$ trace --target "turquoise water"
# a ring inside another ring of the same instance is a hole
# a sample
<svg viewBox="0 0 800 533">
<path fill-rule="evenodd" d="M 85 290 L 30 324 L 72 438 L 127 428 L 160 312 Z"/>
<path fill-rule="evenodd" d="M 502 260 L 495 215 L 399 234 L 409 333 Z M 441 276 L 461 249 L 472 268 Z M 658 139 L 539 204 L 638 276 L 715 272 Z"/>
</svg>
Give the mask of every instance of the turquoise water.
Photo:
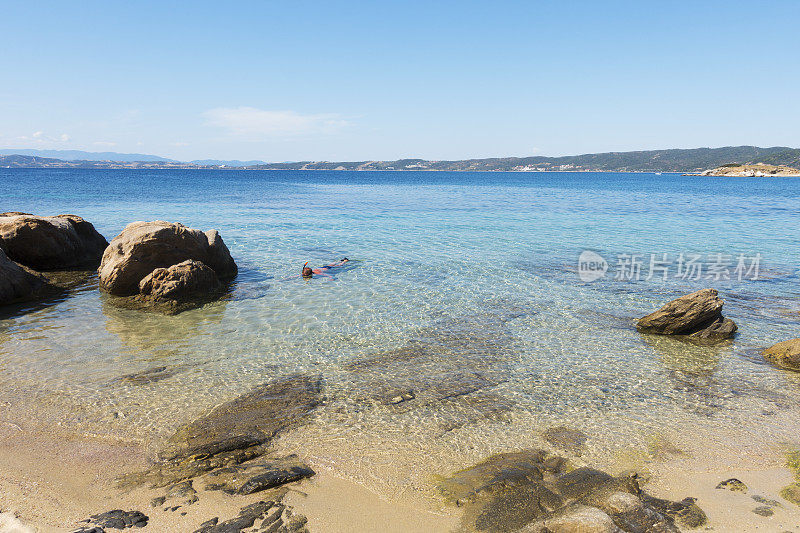
<svg viewBox="0 0 800 533">
<path fill-rule="evenodd" d="M 800 336 L 800 180 L 599 173 L 504 173 L 59 170 L 0 169 L 0 211 L 25 211 L 41 214 L 75 213 L 87 219 L 110 240 L 130 221 L 161 219 L 219 231 L 241 269 L 231 299 L 171 318 L 116 308 L 92 280 L 56 304 L 0 321 L 0 398 L 9 409 L 87 433 L 135 439 L 156 447 L 179 424 L 265 380 L 298 372 L 322 375 L 327 399 L 314 423 L 282 438 L 279 445 L 361 479 L 380 479 L 379 485 L 401 492 L 424 478 L 422 472 L 459 462 L 457 457 L 541 444 L 541 431 L 552 425 L 569 424 L 589 434 L 588 455 L 609 458 L 620 448 L 646 445 L 655 433 L 679 442 L 691 432 L 695 445 L 724 431 L 729 454 L 744 456 L 753 447 L 796 441 L 799 427 L 785 422 L 796 413 L 799 376 L 766 366 L 756 351 L 777 341 Z M 741 328 L 735 341 L 716 348 L 636 334 L 631 321 L 681 294 L 706 286 L 716 287 L 726 301 L 725 311 Z M 681 280 L 672 264 L 669 279 L 645 279 L 651 254 L 730 255 L 732 274 L 739 256 L 760 257 L 758 280 Z M 577 273 L 578 254 L 587 249 L 602 255 L 612 267 L 604 279 L 583 283 Z M 304 261 L 319 266 L 346 256 L 353 260 L 332 279 L 302 280 L 295 277 Z M 614 280 L 619 254 L 640 254 L 643 264 L 641 281 Z M 385 399 L 407 389 L 416 399 L 392 406 Z"/>
</svg>

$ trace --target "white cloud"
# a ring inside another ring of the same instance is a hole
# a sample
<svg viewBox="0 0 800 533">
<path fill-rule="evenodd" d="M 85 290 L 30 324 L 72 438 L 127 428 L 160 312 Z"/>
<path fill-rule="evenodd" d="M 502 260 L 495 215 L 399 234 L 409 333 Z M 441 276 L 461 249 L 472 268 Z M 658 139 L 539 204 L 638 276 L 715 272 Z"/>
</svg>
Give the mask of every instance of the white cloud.
<svg viewBox="0 0 800 533">
<path fill-rule="evenodd" d="M 48 135 L 42 131 L 37 131 L 29 135 L 25 135 L 14 138 L 13 140 L 17 145 L 30 146 L 39 146 L 59 144 L 67 143 L 71 140 L 70 136 L 64 133 L 57 136 Z"/>
<path fill-rule="evenodd" d="M 118 144 L 114 142 L 102 141 L 97 141 L 92 143 L 94 144 L 92 145 L 107 147 L 113 147 L 117 145 Z"/>
<path fill-rule="evenodd" d="M 245 137 L 286 137 L 315 134 L 327 134 L 334 133 L 349 124 L 337 114 L 300 114 L 293 111 L 275 111 L 265 110 L 249 107 L 239 107 L 237 108 L 217 108 L 206 111 L 203 115 L 209 125 L 221 128 L 230 134 Z"/>
<path fill-rule="evenodd" d="M 189 143 L 185 142 L 174 142 L 169 144 L 171 144 L 171 146 L 179 147 L 182 147 L 189 146 Z"/>
</svg>

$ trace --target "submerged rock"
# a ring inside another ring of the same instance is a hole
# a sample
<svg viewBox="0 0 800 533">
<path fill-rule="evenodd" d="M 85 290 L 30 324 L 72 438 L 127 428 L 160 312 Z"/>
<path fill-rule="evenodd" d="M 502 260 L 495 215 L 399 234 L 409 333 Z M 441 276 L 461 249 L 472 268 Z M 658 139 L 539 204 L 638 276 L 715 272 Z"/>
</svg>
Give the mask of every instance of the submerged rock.
<svg viewBox="0 0 800 533">
<path fill-rule="evenodd" d="M 5 305 L 20 302 L 33 300 L 51 295 L 60 290 L 43 276 L 25 268 L 8 258 L 4 251 L 0 248 L 0 305 Z"/>
<path fill-rule="evenodd" d="M 222 239 L 215 230 L 204 232 L 186 227 L 181 224 L 161 221 L 135 222 L 129 225 L 117 236 L 111 242 L 103 255 L 99 271 L 101 289 L 111 294 L 119 296 L 129 296 L 139 293 L 140 282 L 155 270 L 161 268 L 168 268 L 188 260 L 200 262 L 212 269 L 219 279 L 231 279 L 237 274 L 237 267 Z"/>
<path fill-rule="evenodd" d="M 780 342 L 764 350 L 762 354 L 765 360 L 778 367 L 789 370 L 800 371 L 800 338 Z"/>
<path fill-rule="evenodd" d="M 34 216 L 26 213 L 13 212 L 0 214 L 0 249 L 4 250 L 10 259 L 28 267 L 42 271 L 81 268 L 91 269 L 96 268 L 108 244 L 105 238 L 96 231 L 92 224 L 75 215 L 61 215 L 49 217 Z"/>
<path fill-rule="evenodd" d="M 705 522 L 705 514 L 694 503 L 692 498 L 677 502 L 653 498 L 642 492 L 636 475 L 616 477 L 602 471 L 586 467 L 566 472 L 566 460 L 539 450 L 527 450 L 519 452 L 499 454 L 441 480 L 440 488 L 447 500 L 465 508 L 462 526 L 467 531 L 507 532 L 518 531 L 545 533 L 572 532 L 578 533 L 601 532 L 622 532 L 629 533 L 652 532 L 679 532 L 676 522 L 690 528 L 698 527 Z"/>
<path fill-rule="evenodd" d="M 637 328 L 640 332 L 667 335 L 680 335 L 703 341 L 717 341 L 730 338 L 735 334 L 737 327 L 733 321 L 722 316 L 722 309 L 724 302 L 718 296 L 718 292 L 714 289 L 703 289 L 670 301 L 658 310 L 637 320 Z"/>
<path fill-rule="evenodd" d="M 304 423 L 322 400 L 321 389 L 321 378 L 317 376 L 295 375 L 279 379 L 256 388 L 248 393 L 214 408 L 207 414 L 179 428 L 173 436 L 168 439 L 168 446 L 160 455 L 159 461 L 147 472 L 127 476 L 122 480 L 123 484 L 149 483 L 154 486 L 164 486 L 195 477 L 204 473 L 241 464 L 266 454 L 269 450 L 269 444 L 275 435 Z M 264 474 L 265 470 L 253 474 Z"/>
<path fill-rule="evenodd" d="M 558 427 L 548 428 L 543 434 L 543 438 L 550 444 L 567 452 L 578 457 L 582 454 L 585 444 L 589 437 L 579 430 L 574 429 L 563 426 Z"/>
</svg>

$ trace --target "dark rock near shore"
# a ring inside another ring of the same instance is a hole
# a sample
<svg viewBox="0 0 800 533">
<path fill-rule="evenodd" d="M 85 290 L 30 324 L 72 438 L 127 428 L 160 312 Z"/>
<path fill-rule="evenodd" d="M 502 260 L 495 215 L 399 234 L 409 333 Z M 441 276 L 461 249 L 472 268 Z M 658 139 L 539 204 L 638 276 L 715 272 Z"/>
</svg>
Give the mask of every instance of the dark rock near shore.
<svg viewBox="0 0 800 533">
<path fill-rule="evenodd" d="M 299 425 L 321 401 L 321 378 L 317 376 L 294 375 L 262 385 L 248 393 L 215 408 L 206 415 L 182 427 L 169 440 L 175 451 L 166 453 L 166 458 L 170 459 L 213 455 L 250 446 L 265 444 L 282 431 Z"/>
<path fill-rule="evenodd" d="M 201 262 L 212 270 L 221 281 L 236 277 L 237 267 L 222 239 L 215 230 L 204 232 L 186 227 L 181 224 L 161 221 L 153 222 L 135 222 L 129 225 L 117 236 L 111 242 L 103 255 L 99 271 L 101 288 L 112 295 L 127 296 L 138 294 L 141 281 L 157 269 L 168 268 L 188 260 Z"/>
<path fill-rule="evenodd" d="M 60 288 L 54 285 L 45 277 L 24 267 L 9 259 L 4 251 L 0 248 L 0 306 L 20 302 L 29 301 L 48 296 L 59 292 Z"/>
<path fill-rule="evenodd" d="M 138 511 L 124 511 L 118 509 L 95 515 L 92 515 L 89 521 L 93 524 L 102 528 L 124 529 L 134 527 L 141 528 L 147 525 L 149 518 L 144 514 Z"/>
<path fill-rule="evenodd" d="M 168 447 L 160 455 L 159 461 L 147 472 L 125 476 L 123 484 L 149 483 L 154 486 L 160 487 L 198 476 L 204 473 L 241 464 L 266 454 L 272 439 L 281 432 L 298 426 L 306 421 L 312 412 L 322 400 L 320 376 L 295 375 L 279 379 L 256 388 L 250 392 L 213 409 L 207 414 L 181 427 L 168 441 Z M 263 470 L 252 475 L 267 473 Z"/>
<path fill-rule="evenodd" d="M 748 489 L 745 483 L 735 478 L 731 478 L 721 482 L 716 486 L 716 489 L 726 489 L 735 492 L 747 492 Z"/>
<path fill-rule="evenodd" d="M 754 508 L 752 512 L 758 515 L 766 517 L 772 516 L 774 513 L 772 507 L 768 506 L 759 506 L 755 508 Z"/>
<path fill-rule="evenodd" d="M 737 327 L 733 321 L 722 316 L 722 309 L 724 302 L 718 296 L 718 292 L 714 289 L 703 289 L 670 301 L 658 310 L 637 320 L 637 328 L 640 332 L 667 335 L 680 335 L 698 341 L 714 342 L 730 338 L 735 334 Z"/>
<path fill-rule="evenodd" d="M 222 522 L 216 517 L 202 524 L 194 533 L 240 533 L 244 530 L 256 531 L 252 529 L 257 521 L 262 520 L 257 531 L 265 533 L 274 533 L 278 532 L 289 533 L 307 533 L 305 526 L 307 520 L 305 516 L 293 514 L 289 507 L 277 501 L 260 501 L 241 508 L 238 516 Z"/>
<path fill-rule="evenodd" d="M 762 354 L 765 360 L 780 368 L 796 371 L 800 371 L 800 338 L 780 342 L 764 350 Z"/>
<path fill-rule="evenodd" d="M 50 217 L 42 217 L 24 213 L 13 212 L 0 214 L 0 248 L 4 250 L 10 259 L 28 267 L 40 271 L 96 268 L 108 244 L 105 238 L 96 231 L 92 224 L 75 215 L 61 215 Z"/>
<path fill-rule="evenodd" d="M 496 532 L 519 531 L 542 533 L 571 532 L 621 532 L 630 533 L 651 532 L 678 533 L 677 523 L 690 528 L 698 527 L 706 522 L 705 515 L 690 497 L 678 503 L 651 497 L 640 490 L 637 475 L 615 477 L 599 470 L 586 467 L 566 472 L 566 460 L 553 461 L 553 456 L 541 450 L 529 450 L 519 452 L 499 454 L 442 480 L 439 487 L 449 501 L 465 508 L 462 525 L 465 530 Z"/>
<path fill-rule="evenodd" d="M 218 469 L 210 473 L 208 477 L 209 482 L 206 486 L 206 490 L 221 490 L 228 493 L 245 495 L 262 491 L 313 476 L 316 472 L 304 463 L 300 461 L 295 454 L 284 458 L 256 459 L 247 462 Z"/>
</svg>

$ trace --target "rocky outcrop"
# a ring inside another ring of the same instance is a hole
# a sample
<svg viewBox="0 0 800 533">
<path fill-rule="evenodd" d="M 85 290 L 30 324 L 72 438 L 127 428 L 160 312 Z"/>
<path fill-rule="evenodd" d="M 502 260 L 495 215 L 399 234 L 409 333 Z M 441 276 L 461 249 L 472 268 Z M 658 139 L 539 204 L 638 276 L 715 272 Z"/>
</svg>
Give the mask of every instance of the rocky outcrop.
<svg viewBox="0 0 800 533">
<path fill-rule="evenodd" d="M 5 305 L 25 301 L 33 300 L 57 292 L 59 289 L 53 285 L 44 277 L 21 266 L 8 258 L 4 251 L 0 248 L 0 305 Z"/>
<path fill-rule="evenodd" d="M 212 230 L 204 233 L 178 224 L 156 221 L 152 222 L 138 222 L 128 225 L 121 234 L 114 238 L 104 254 L 99 270 L 101 289 L 116 296 L 127 297 L 114 300 L 115 304 L 125 307 L 151 310 L 172 314 L 200 306 L 224 295 L 224 282 L 234 278 L 237 272 L 237 267 L 222 239 L 216 231 Z"/>
<path fill-rule="evenodd" d="M 462 529 L 470 531 L 505 532 L 519 531 L 540 533 L 573 532 L 589 533 L 596 532 L 611 533 L 652 531 L 678 533 L 679 527 L 694 528 L 702 526 L 706 521 L 706 516 L 690 497 L 678 502 L 650 497 L 640 489 L 636 475 L 614 477 L 602 471 L 587 467 L 568 471 L 566 460 L 541 450 L 527 450 L 496 455 L 482 462 L 444 478 L 440 484 L 441 491 L 450 502 L 464 508 Z"/>
<path fill-rule="evenodd" d="M 242 396 L 218 406 L 205 415 L 181 427 L 168 439 L 167 448 L 149 471 L 128 476 L 123 481 L 124 485 L 146 483 L 161 487 L 208 473 L 221 475 L 213 482 L 218 489 L 247 493 L 310 476 L 313 472 L 292 457 L 267 461 L 263 456 L 268 453 L 271 440 L 280 433 L 304 423 L 322 400 L 320 376 L 295 375 L 283 378 L 263 385 Z M 231 468 L 240 464 L 242 468 Z"/>
<path fill-rule="evenodd" d="M 215 230 L 204 232 L 178 224 L 161 221 L 152 222 L 135 222 L 129 225 L 117 236 L 111 242 L 103 255 L 99 271 L 101 289 L 111 294 L 121 296 L 137 295 L 142 280 L 157 269 L 168 268 L 188 260 L 201 262 L 212 270 L 220 280 L 232 279 L 237 273 L 237 267 L 222 239 Z"/>
<path fill-rule="evenodd" d="M 762 354 L 767 361 L 776 366 L 785 369 L 796 371 L 800 371 L 800 338 L 780 342 L 764 350 Z"/>
<path fill-rule="evenodd" d="M 712 176 L 747 177 L 791 176 L 800 176 L 800 170 L 783 165 L 774 165 L 761 163 L 749 164 L 737 164 L 733 163 L 706 170 L 698 174 L 689 174 L 689 175 Z"/>
<path fill-rule="evenodd" d="M 42 217 L 24 213 L 12 212 L 0 214 L 0 247 L 11 260 L 33 269 L 42 271 L 96 268 L 108 244 L 104 237 L 97 232 L 92 224 L 75 215 L 61 215 L 50 217 Z"/>
<path fill-rule="evenodd" d="M 194 533 L 239 533 L 243 531 L 256 531 L 253 527 L 258 527 L 257 531 L 266 533 L 309 533 L 306 527 L 307 519 L 304 515 L 293 513 L 291 507 L 281 502 L 282 498 L 276 498 L 275 500 L 261 501 L 242 507 L 238 516 L 222 522 L 216 517 L 203 523 Z"/>
<path fill-rule="evenodd" d="M 722 316 L 722 309 L 724 302 L 718 296 L 718 292 L 714 289 L 703 289 L 670 301 L 658 310 L 637 320 L 637 328 L 640 332 L 667 335 L 680 335 L 703 341 L 717 341 L 732 338 L 738 328 L 733 321 Z"/>
<path fill-rule="evenodd" d="M 141 528 L 146 526 L 150 518 L 139 511 L 127 511 L 116 509 L 110 511 L 91 516 L 86 522 L 91 526 L 98 528 L 120 529 L 133 528 Z M 86 529 L 81 531 L 88 531 Z"/>
</svg>

